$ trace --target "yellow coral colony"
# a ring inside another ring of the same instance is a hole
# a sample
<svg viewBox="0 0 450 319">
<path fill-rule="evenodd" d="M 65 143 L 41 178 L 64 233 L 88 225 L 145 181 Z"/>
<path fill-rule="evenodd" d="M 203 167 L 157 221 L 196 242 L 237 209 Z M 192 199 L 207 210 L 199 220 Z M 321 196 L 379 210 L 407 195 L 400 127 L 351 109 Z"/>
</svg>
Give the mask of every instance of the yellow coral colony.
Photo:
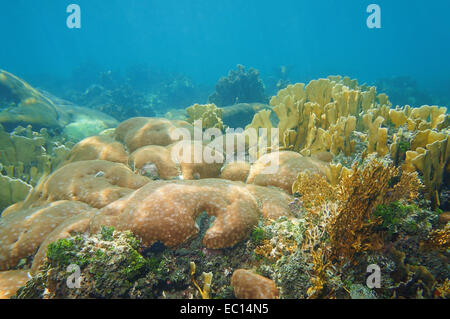
<svg viewBox="0 0 450 319">
<path fill-rule="evenodd" d="M 213 275 L 211 272 L 207 273 L 203 272 L 203 277 L 204 283 L 203 288 L 200 288 L 200 287 L 194 277 L 195 275 L 196 270 L 196 266 L 194 262 L 190 262 L 191 279 L 194 285 L 199 292 L 203 300 L 204 299 L 210 299 L 210 291 Z"/>
<path fill-rule="evenodd" d="M 307 85 L 300 83 L 288 86 L 271 99 L 270 104 L 278 120 L 279 138 L 285 149 L 293 150 L 307 156 L 324 151 L 328 151 L 335 155 L 342 151 L 348 156 L 355 150 L 355 143 L 351 138 L 352 133 L 362 122 L 361 113 L 382 107 L 377 101 L 375 87 L 363 92 L 356 82 L 347 78 L 331 77 L 327 79 L 313 80 Z M 270 120 L 271 110 L 265 110 L 256 114 L 253 121 L 248 127 L 258 128 L 262 127 L 267 128 L 273 127 Z M 387 99 L 379 95 L 378 100 L 388 103 Z M 383 113 L 379 111 L 375 113 Z"/>
<path fill-rule="evenodd" d="M 346 157 L 355 154 L 358 139 L 365 144 L 368 153 L 375 153 L 380 157 L 390 155 L 397 165 L 402 159 L 398 158 L 401 143 L 404 155 L 406 151 L 406 158 L 402 168 L 408 172 L 417 171 L 423 176 L 427 196 L 436 208 L 439 204 L 439 192 L 445 172 L 448 167 L 449 152 L 447 142 L 449 133 L 447 109 L 443 107 L 425 105 L 418 108 L 408 106 L 392 108 L 387 95 L 377 93 L 375 87 L 359 86 L 356 80 L 352 80 L 338 76 L 331 76 L 326 79 L 313 80 L 306 86 L 302 83 L 291 85 L 281 90 L 270 101 L 273 110 L 263 110 L 255 115 L 251 124 L 246 128 L 272 128 L 278 126 L 281 149 L 295 151 L 305 156 L 310 156 L 326 151 L 336 156 L 342 152 Z M 330 167 L 327 175 L 330 181 L 335 184 L 337 167 Z M 409 150 L 403 150 L 410 143 Z"/>
<path fill-rule="evenodd" d="M 395 185 L 390 185 L 391 178 L 399 174 L 398 168 L 384 163 L 373 156 L 362 168 L 355 163 L 351 170 L 344 170 L 338 165 L 333 168 L 333 176 L 341 175 L 338 183 L 334 185 L 330 183 L 322 176 L 305 172 L 299 174 L 293 186 L 293 192 L 300 195 L 306 209 L 305 219 L 306 223 L 305 238 L 301 250 L 309 252 L 308 257 L 312 267 L 312 286 L 308 288 L 307 294 L 311 298 L 318 297 L 323 289 L 328 277 L 327 272 L 331 271 L 333 261 L 346 262 L 352 262 L 356 253 L 368 250 L 380 250 L 383 246 L 383 238 L 374 228 L 381 221 L 377 218 L 373 218 L 372 213 L 375 207 L 380 204 L 387 205 L 395 201 L 400 200 L 408 202 L 417 197 L 418 191 L 421 185 L 416 172 L 410 173 L 403 172 Z"/>
<path fill-rule="evenodd" d="M 189 117 L 188 120 L 189 123 L 194 124 L 195 121 L 200 120 L 202 121 L 202 128 L 217 128 L 221 130 L 223 129 L 222 114 L 222 110 L 214 104 L 207 104 L 203 105 L 195 104 L 186 109 L 187 113 Z"/>
</svg>

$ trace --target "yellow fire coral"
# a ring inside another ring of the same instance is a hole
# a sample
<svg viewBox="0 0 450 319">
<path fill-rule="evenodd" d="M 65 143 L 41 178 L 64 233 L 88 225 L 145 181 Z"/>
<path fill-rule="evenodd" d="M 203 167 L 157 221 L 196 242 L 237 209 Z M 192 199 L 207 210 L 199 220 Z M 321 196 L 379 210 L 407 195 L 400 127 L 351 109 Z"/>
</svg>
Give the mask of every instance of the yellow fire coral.
<svg viewBox="0 0 450 319">
<path fill-rule="evenodd" d="M 358 127 L 358 121 L 361 113 L 371 111 L 377 114 L 384 115 L 388 113 L 389 103 L 386 96 L 382 95 L 376 96 L 375 88 L 364 89 L 357 86 L 357 81 L 343 80 L 339 77 L 330 77 L 326 79 L 313 80 L 306 87 L 301 82 L 279 91 L 277 95 L 272 98 L 270 103 L 278 119 L 279 139 L 285 149 L 297 151 L 304 155 L 308 156 L 321 151 L 329 151 L 335 155 L 342 150 L 346 155 L 350 155 L 354 150 L 354 143 L 350 138 L 351 133 Z M 256 114 L 252 123 L 248 127 L 259 128 L 273 128 L 270 118 L 271 114 L 270 110 L 265 110 Z"/>
<path fill-rule="evenodd" d="M 0 175 L 0 210 L 13 204 L 24 200 L 32 188 L 32 186 L 19 179 L 11 178 L 7 176 Z"/>
<path fill-rule="evenodd" d="M 194 285 L 197 289 L 201 295 L 202 299 L 209 299 L 210 297 L 210 291 L 212 279 L 213 276 L 211 272 L 207 273 L 203 273 L 204 284 L 202 289 L 200 287 L 194 277 L 196 270 L 196 266 L 194 262 L 190 262 L 191 279 Z"/>
<path fill-rule="evenodd" d="M 328 213 L 324 215 L 329 216 L 326 227 L 326 231 L 330 239 L 331 255 L 340 260 L 351 260 L 354 254 L 364 250 L 381 248 L 382 242 L 380 236 L 372 229 L 379 221 L 372 218 L 372 213 L 379 204 L 387 204 L 399 200 L 410 200 L 416 198 L 421 184 L 416 173 L 402 173 L 394 185 L 393 178 L 399 175 L 398 169 L 392 166 L 387 165 L 376 159 L 372 159 L 363 167 L 358 167 L 357 164 L 353 165 L 352 170 L 340 175 L 339 182 L 336 186 L 328 185 L 323 177 L 315 175 L 300 173 L 292 191 L 300 193 L 305 204 L 314 213 L 314 207 L 319 207 L 328 203 L 335 203 L 327 206 Z"/>
<path fill-rule="evenodd" d="M 403 167 L 404 170 L 410 172 L 416 170 L 421 172 L 426 191 L 427 196 L 431 201 L 434 208 L 440 206 L 439 193 L 450 156 L 450 148 L 448 144 L 449 136 L 445 133 L 438 133 L 428 129 L 423 131 L 418 132 L 411 143 L 411 151 L 406 151 L 406 158 Z"/>
<path fill-rule="evenodd" d="M 217 128 L 221 131 L 223 129 L 222 114 L 222 110 L 214 104 L 207 104 L 203 105 L 195 104 L 186 109 L 187 113 L 189 117 L 187 121 L 192 124 L 196 121 L 201 120 L 203 128 Z"/>
<path fill-rule="evenodd" d="M 46 176 L 63 162 L 69 150 L 64 145 L 60 145 L 56 142 L 51 141 L 50 137 L 46 129 L 41 129 L 40 132 L 33 132 L 31 125 L 26 128 L 18 127 L 11 133 L 5 132 L 3 126 L 0 124 L 0 162 L 5 174 L 10 177 L 20 179 L 33 186 L 37 183 L 42 176 Z"/>
</svg>

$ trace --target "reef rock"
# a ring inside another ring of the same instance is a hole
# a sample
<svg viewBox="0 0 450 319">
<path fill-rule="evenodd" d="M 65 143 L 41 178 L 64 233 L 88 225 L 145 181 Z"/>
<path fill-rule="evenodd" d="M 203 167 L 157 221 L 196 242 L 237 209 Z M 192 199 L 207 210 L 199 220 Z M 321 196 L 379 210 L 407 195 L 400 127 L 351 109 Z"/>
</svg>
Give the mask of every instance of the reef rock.
<svg viewBox="0 0 450 319">
<path fill-rule="evenodd" d="M 255 274 L 248 270 L 242 269 L 238 269 L 232 274 L 231 284 L 232 284 L 235 296 L 239 299 L 275 299 L 279 297 L 279 292 L 273 280 L 271 280 L 260 275 Z"/>
</svg>

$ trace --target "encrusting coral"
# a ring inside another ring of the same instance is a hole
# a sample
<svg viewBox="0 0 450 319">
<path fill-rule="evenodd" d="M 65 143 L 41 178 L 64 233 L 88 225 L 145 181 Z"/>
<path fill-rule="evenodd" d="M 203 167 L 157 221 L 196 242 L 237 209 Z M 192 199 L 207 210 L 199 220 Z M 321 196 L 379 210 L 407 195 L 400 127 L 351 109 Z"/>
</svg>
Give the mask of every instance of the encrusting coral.
<svg viewBox="0 0 450 319">
<path fill-rule="evenodd" d="M 115 138 L 119 141 L 125 144 L 129 152 L 133 152 L 141 147 L 149 145 L 155 145 L 166 146 L 182 139 L 185 136 L 174 134 L 177 129 L 187 129 L 191 137 L 195 138 L 193 126 L 187 122 L 174 120 L 171 121 L 163 118 L 147 118 L 139 117 L 129 119 L 121 123 L 115 130 Z"/>
<path fill-rule="evenodd" d="M 276 186 L 290 193 L 292 190 L 292 185 L 301 171 L 308 170 L 319 173 L 325 174 L 328 163 L 309 157 L 305 157 L 296 152 L 286 151 L 279 152 L 273 152 L 262 156 L 252 165 L 247 179 L 247 183 L 263 186 Z M 270 167 L 274 168 L 273 172 Z"/>
<path fill-rule="evenodd" d="M 220 177 L 221 178 L 234 181 L 240 181 L 244 182 L 246 181 L 251 168 L 251 164 L 245 161 L 235 161 L 227 163 L 222 167 Z"/>
<path fill-rule="evenodd" d="M 234 271 L 231 281 L 231 284 L 233 288 L 235 296 L 239 299 L 275 299 L 279 297 L 279 293 L 275 283 L 271 280 L 260 275 L 254 273 L 248 270 L 242 269 L 238 269 Z"/>
<path fill-rule="evenodd" d="M 55 202 L 14 212 L 4 213 L 0 220 L 0 241 L 3 245 L 0 245 L 0 270 L 5 270 L 10 269 L 17 265 L 20 259 L 27 257 L 33 254 L 49 234 L 60 224 L 70 217 L 84 212 L 93 210 L 93 208 L 84 203 L 73 201 L 55 201 Z"/>
<path fill-rule="evenodd" d="M 129 164 L 135 172 L 153 179 L 173 179 L 179 177 L 181 173 L 179 166 L 176 162 L 173 161 L 171 153 L 166 147 L 155 145 L 148 145 L 150 146 L 145 146 L 138 149 L 129 156 Z"/>
<path fill-rule="evenodd" d="M 94 136 L 84 139 L 79 142 L 72 148 L 67 156 L 66 163 L 88 160 L 103 160 L 120 163 L 127 164 L 128 160 L 128 155 L 124 148 L 122 144 L 107 136 Z"/>
<path fill-rule="evenodd" d="M 214 178 L 219 177 L 221 169 L 225 160 L 222 151 L 212 147 L 199 141 L 188 141 L 184 140 L 175 143 L 167 147 L 167 148 L 171 155 L 172 159 L 180 168 L 183 179 L 189 179 Z"/>
<path fill-rule="evenodd" d="M 260 212 L 256 198 L 245 188 L 245 184 L 240 184 L 218 179 L 205 179 L 196 181 L 156 181 L 148 184 L 129 196 L 104 208 L 101 215 L 93 222 L 98 225 L 106 224 L 103 220 L 105 215 L 111 224 L 119 229 L 130 229 L 143 240 L 145 245 L 150 245 L 159 240 L 167 246 L 178 246 L 199 232 L 195 220 L 202 211 L 206 211 L 210 215 L 215 216 L 215 220 L 203 237 L 203 244 L 209 248 L 217 248 L 230 247 L 246 237 L 259 220 Z"/>
<path fill-rule="evenodd" d="M 14 295 L 19 288 L 25 285 L 29 278 L 27 274 L 29 270 L 12 270 L 8 271 L 0 271 L 0 299 L 7 299 Z"/>
<path fill-rule="evenodd" d="M 86 203 L 93 207 L 100 208 L 124 196 L 141 187 L 150 181 L 147 177 L 134 174 L 128 167 L 123 164 L 100 160 L 74 162 L 63 166 L 50 175 L 48 178 L 37 185 L 24 202 L 22 207 L 34 206 L 41 203 L 46 203 L 58 200 L 64 200 L 81 201 Z"/>
</svg>

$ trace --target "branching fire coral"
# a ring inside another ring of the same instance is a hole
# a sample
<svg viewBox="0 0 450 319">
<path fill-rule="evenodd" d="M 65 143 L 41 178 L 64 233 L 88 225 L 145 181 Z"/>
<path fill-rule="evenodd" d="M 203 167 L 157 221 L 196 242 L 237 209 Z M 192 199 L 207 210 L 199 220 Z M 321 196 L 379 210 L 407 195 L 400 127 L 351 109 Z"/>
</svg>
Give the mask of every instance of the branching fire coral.
<svg viewBox="0 0 450 319">
<path fill-rule="evenodd" d="M 369 250 L 380 250 L 384 244 L 383 232 L 377 232 L 377 227 L 382 221 L 381 217 L 373 215 L 375 208 L 379 205 L 386 205 L 398 200 L 407 201 L 416 198 L 421 184 L 416 173 L 405 173 L 399 174 L 399 170 L 395 167 L 375 158 L 371 158 L 360 166 L 356 162 L 353 166 L 351 171 L 341 175 L 338 185 L 332 186 L 325 178 L 316 174 L 300 173 L 293 187 L 293 193 L 299 194 L 306 210 L 306 229 L 302 249 L 307 252 L 313 265 L 313 272 L 310 277 L 313 284 L 308 291 L 309 297 L 318 297 L 324 287 L 327 276 L 327 272 L 332 271 L 333 263 L 342 264 L 354 260 L 355 254 Z"/>
</svg>

